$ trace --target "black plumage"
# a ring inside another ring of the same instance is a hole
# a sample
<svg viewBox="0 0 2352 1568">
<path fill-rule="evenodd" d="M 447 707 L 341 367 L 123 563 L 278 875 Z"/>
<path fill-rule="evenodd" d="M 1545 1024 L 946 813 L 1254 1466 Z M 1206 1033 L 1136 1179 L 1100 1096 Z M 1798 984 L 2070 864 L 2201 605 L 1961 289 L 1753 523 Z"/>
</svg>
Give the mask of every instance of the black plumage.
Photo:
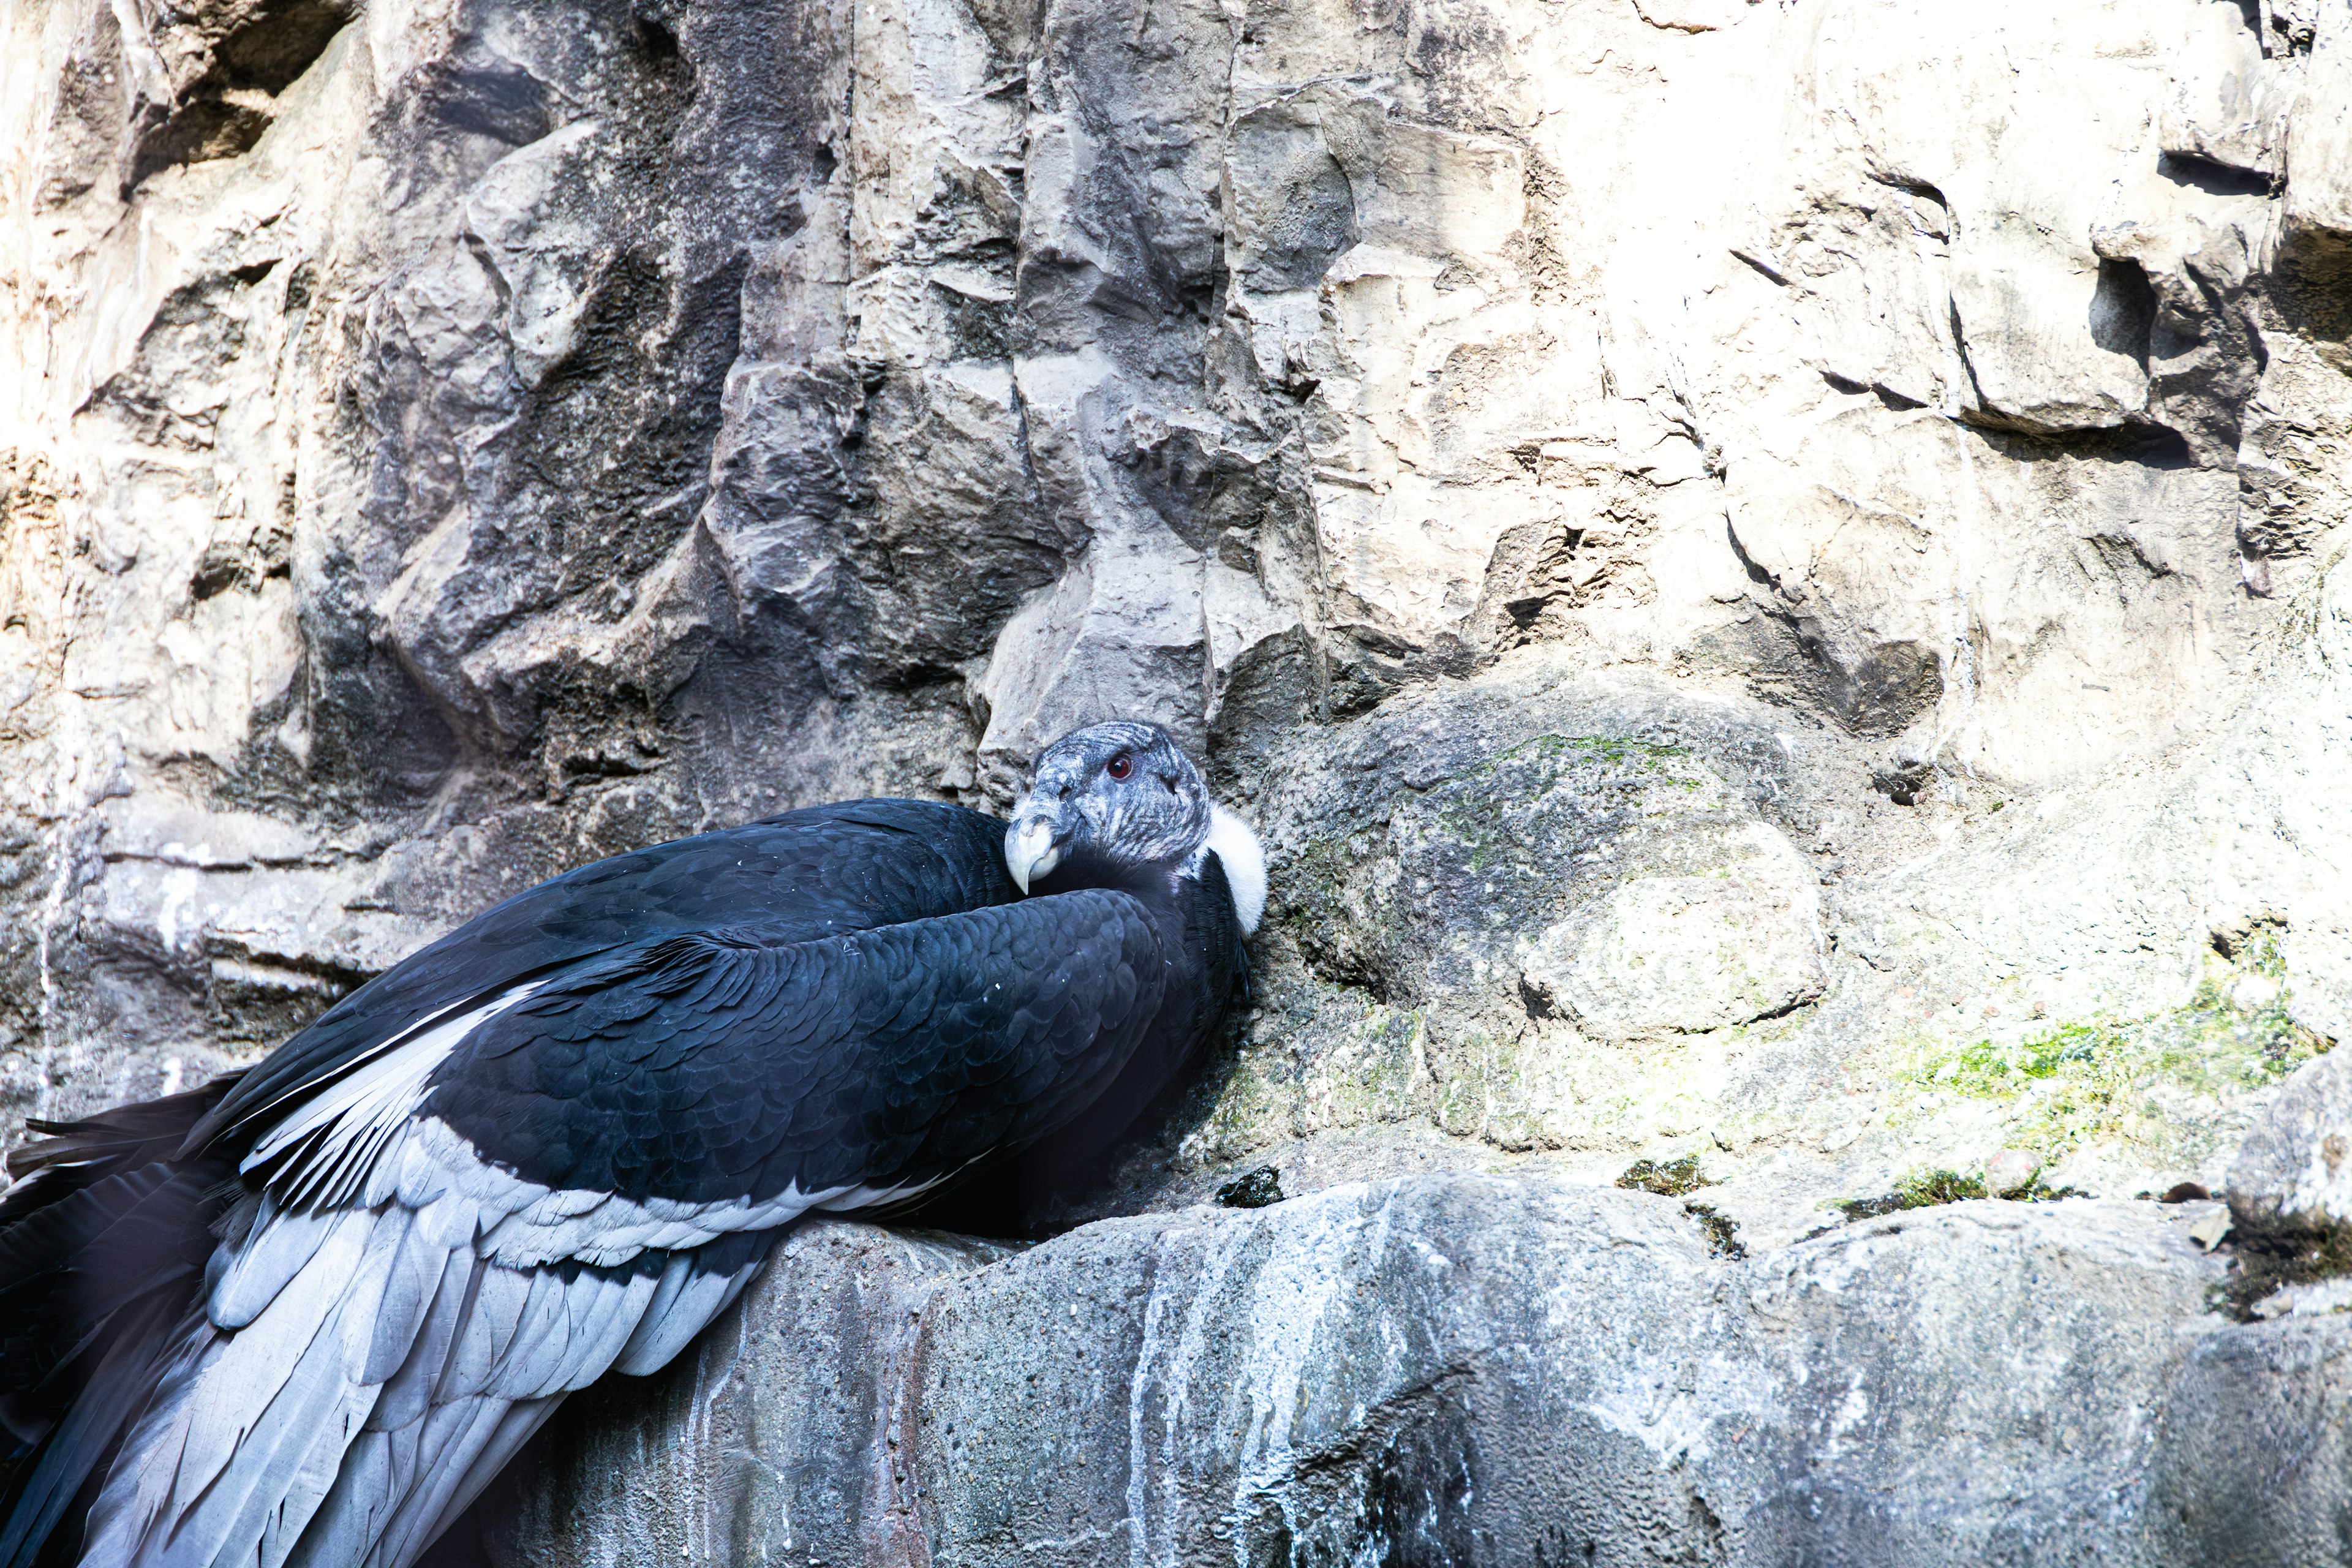
<svg viewBox="0 0 2352 1568">
<path fill-rule="evenodd" d="M 703 835 L 594 862 L 510 898 L 413 955 L 340 1003 L 252 1070 L 197 1131 L 201 1138 L 235 1131 L 383 1044 L 422 1016 L 634 943 L 710 929 L 754 910 L 772 941 L 788 942 L 961 912 L 1017 899 L 1000 854 L 1003 824 L 981 814 L 915 800 L 872 800 L 790 813 L 728 831 Z"/>
<path fill-rule="evenodd" d="M 1003 1163 L 1084 1120 L 1089 1148 L 1119 1131 L 1192 1058 L 1234 995 L 1263 888 L 1253 839 L 1210 804 L 1191 763 L 1154 727 L 1110 724 L 1049 747 L 1013 825 L 941 804 L 882 800 L 807 810 L 598 862 L 506 900 L 357 991 L 240 1079 L 66 1125 L 10 1159 L 19 1182 L 0 1203 L 0 1415 L 18 1439 L 0 1525 L 0 1568 L 60 1563 L 409 1563 L 564 1394 L 612 1369 L 645 1373 L 672 1357 L 747 1281 L 774 1236 L 806 1211 L 898 1205 Z"/>
<path fill-rule="evenodd" d="M 703 1203 L 856 1184 L 908 1186 L 943 1177 L 1008 1141 L 1049 1131 L 1096 1098 L 1157 1016 L 1177 947 L 1132 897 L 1090 889 L 811 940 L 778 942 L 761 927 L 726 927 L 628 945 L 578 966 L 476 1030 L 436 1069 L 425 1110 L 539 1185 Z"/>
</svg>

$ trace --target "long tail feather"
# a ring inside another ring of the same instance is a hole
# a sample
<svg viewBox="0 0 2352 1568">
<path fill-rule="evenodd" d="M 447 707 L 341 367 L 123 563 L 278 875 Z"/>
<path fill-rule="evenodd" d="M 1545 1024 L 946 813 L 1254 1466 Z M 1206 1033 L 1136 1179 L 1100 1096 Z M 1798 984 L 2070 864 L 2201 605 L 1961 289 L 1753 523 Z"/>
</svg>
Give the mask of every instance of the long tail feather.
<svg viewBox="0 0 2352 1568">
<path fill-rule="evenodd" d="M 58 1527 L 86 1504 L 85 1494 L 122 1431 L 146 1400 L 154 1382 L 159 1346 L 166 1342 L 168 1303 L 153 1300 L 131 1315 L 107 1353 L 28 1468 L 0 1537 L 0 1566 L 26 1568 L 42 1562 Z"/>
<path fill-rule="evenodd" d="M 80 1526 L 112 1453 L 172 1363 L 182 1325 L 193 1320 L 214 1222 L 224 1210 L 231 1171 L 219 1160 L 179 1158 L 188 1130 L 222 1099 L 234 1078 L 164 1100 L 110 1110 L 76 1121 L 33 1123 L 50 1137 L 11 1152 L 6 1163 L 16 1182 L 0 1200 L 0 1422 L 16 1439 L 14 1451 L 0 1438 L 0 1568 L 69 1561 L 80 1546 Z"/>
</svg>

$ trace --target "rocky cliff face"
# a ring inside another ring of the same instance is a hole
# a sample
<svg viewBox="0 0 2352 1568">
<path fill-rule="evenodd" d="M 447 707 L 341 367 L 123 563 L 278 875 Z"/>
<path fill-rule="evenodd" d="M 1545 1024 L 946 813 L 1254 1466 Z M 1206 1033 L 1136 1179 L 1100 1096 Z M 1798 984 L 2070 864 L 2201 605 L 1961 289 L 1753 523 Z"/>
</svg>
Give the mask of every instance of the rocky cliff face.
<svg viewBox="0 0 2352 1568">
<path fill-rule="evenodd" d="M 731 1333 L 921 1294 L 920 1331 L 841 1330 L 837 1396 L 776 1361 L 734 1361 L 757 1464 L 817 1463 L 824 1482 L 677 1473 L 677 1515 L 702 1557 L 758 1562 L 754 1536 L 987 1558 L 1051 1537 L 1169 1562 L 1202 1559 L 1544 1560 L 1937 1551 L 2042 1560 L 2030 1531 L 2158 1563 L 2177 1532 L 2230 1542 L 2228 1433 L 2147 1415 L 2175 1394 L 2255 1411 L 2279 1356 L 2341 1368 L 2340 1320 L 2227 1328 L 2202 1309 L 2212 1270 L 2137 1193 L 2223 1182 L 2243 1132 L 2352 1016 L 2352 10 L 2340 0 L 1954 6 L 1895 0 L 1058 0 L 207 1 L 179 7 L 47 0 L 0 17 L 0 1088 L 8 1123 L 174 1087 L 253 1056 L 425 935 L 569 863 L 791 805 L 869 792 L 1000 803 L 1039 740 L 1112 712 L 1170 722 L 1273 852 L 1257 1004 L 1213 1068 L 1107 1181 L 1031 1220 L 1079 1232 L 1011 1259 L 824 1232 Z M 1928 1394 L 1783 1300 L 1833 1276 L 1956 1331 L 1917 1363 L 2008 1410 L 2079 1405 L 2087 1436 L 1981 1436 L 2005 1481 L 1956 1502 Z M 905 1357 L 961 1357 L 1094 1265 L 1138 1289 L 969 1384 L 904 1381 Z M 2099 1200 L 1802 1237 L 1936 1173 Z M 1280 1252 L 1378 1216 L 1394 1237 L 1312 1275 L 1342 1295 L 1244 1334 Z M 1747 1263 L 1711 1262 L 1681 1200 L 1591 1192 L 1635 1161 L 1693 1158 Z M 2063 1273 L 2092 1339 L 1991 1331 Z M 1171 1217 L 1257 1165 L 1308 1208 Z M 2230 1247 L 2336 1234 L 2265 1187 Z M 1094 1466 L 1003 1493 L 1034 1439 Z M 1966 1261 L 2006 1235 L 2060 1261 L 2015 1278 Z M 1413 1235 L 1472 1288 L 1421 1300 Z M 1530 1533 L 1548 1485 L 1583 1499 L 1560 1541 Z M 562 1485 L 596 1493 L 628 1412 Z M 2029 1340 L 2057 1371 L 2020 1382 L 1990 1364 Z M 882 1419 L 929 1447 L 898 1470 Z"/>
</svg>

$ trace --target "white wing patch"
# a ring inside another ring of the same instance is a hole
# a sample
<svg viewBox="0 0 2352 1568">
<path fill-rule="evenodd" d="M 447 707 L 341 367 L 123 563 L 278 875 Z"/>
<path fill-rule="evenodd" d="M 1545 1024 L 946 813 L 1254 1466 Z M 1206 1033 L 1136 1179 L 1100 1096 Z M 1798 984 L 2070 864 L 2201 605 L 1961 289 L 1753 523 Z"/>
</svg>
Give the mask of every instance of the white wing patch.
<svg viewBox="0 0 2352 1568">
<path fill-rule="evenodd" d="M 640 1201 L 588 1189 L 554 1189 L 527 1180 L 484 1159 L 467 1140 L 437 1118 L 425 1118 L 403 1129 L 363 1187 L 361 1197 L 371 1205 L 393 1200 L 418 1209 L 455 1237 L 461 1235 L 482 1256 L 509 1267 L 527 1268 L 572 1259 L 604 1268 L 625 1264 L 644 1251 L 693 1248 L 734 1233 L 779 1228 L 810 1209 L 843 1210 L 875 1205 L 920 1191 L 841 1185 L 804 1192 L 794 1184 L 764 1201 L 748 1197 L 705 1203 L 652 1197 Z"/>
<path fill-rule="evenodd" d="M 516 986 L 460 1015 L 437 1015 L 387 1043 L 378 1054 L 307 1101 L 263 1137 L 240 1164 L 245 1174 L 292 1154 L 289 1166 L 271 1178 L 270 1187 L 284 1206 L 334 1206 L 346 1202 L 420 1106 L 430 1074 L 479 1025 L 529 998 L 541 982 Z"/>
<path fill-rule="evenodd" d="M 1221 805 L 1212 807 L 1212 826 L 1202 850 L 1217 854 L 1234 898 L 1236 915 L 1246 937 L 1255 934 L 1262 918 L 1268 890 L 1263 849 L 1255 833 L 1239 817 Z"/>
</svg>

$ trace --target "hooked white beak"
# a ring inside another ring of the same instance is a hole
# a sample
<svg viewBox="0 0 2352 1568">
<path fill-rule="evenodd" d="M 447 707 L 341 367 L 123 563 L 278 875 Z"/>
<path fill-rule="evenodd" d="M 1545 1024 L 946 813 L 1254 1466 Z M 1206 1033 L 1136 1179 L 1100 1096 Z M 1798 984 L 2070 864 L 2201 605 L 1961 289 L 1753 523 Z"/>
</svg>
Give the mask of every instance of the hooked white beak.
<svg viewBox="0 0 2352 1568">
<path fill-rule="evenodd" d="M 1007 870 L 1025 896 L 1033 879 L 1051 873 L 1062 857 L 1060 848 L 1053 842 L 1052 824 L 1045 818 L 1034 818 L 1024 824 L 1017 823 L 1007 829 L 1004 852 Z"/>
</svg>

